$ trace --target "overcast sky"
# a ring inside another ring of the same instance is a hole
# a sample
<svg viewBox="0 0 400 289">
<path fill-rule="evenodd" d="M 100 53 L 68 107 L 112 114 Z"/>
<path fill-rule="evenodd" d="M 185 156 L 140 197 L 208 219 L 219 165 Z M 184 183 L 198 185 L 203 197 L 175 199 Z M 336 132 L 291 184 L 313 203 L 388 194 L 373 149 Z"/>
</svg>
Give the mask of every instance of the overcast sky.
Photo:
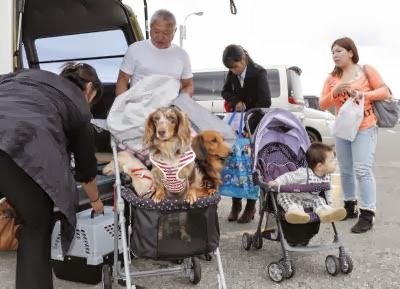
<svg viewBox="0 0 400 289">
<path fill-rule="evenodd" d="M 204 16 L 189 16 L 186 22 L 187 38 L 184 42 L 184 47 L 190 55 L 194 71 L 209 68 L 222 67 L 221 56 L 225 46 L 233 43 L 242 45 L 248 51 L 255 62 L 264 65 L 298 65 L 303 71 L 302 77 L 304 94 L 320 94 L 324 80 L 333 67 L 330 49 L 332 42 L 339 37 L 348 36 L 354 39 L 358 47 L 360 56 L 360 64 L 370 64 L 377 68 L 386 82 L 392 89 L 396 97 L 400 98 L 400 58 L 398 54 L 400 50 L 400 39 L 399 35 L 400 19 L 397 8 L 395 9 L 396 1 L 388 0 L 337 0 L 333 1 L 315 0 L 235 0 L 237 15 L 230 14 L 229 0 L 147 0 L 149 19 L 155 10 L 162 8 L 168 9 L 175 14 L 178 24 L 183 24 L 185 16 L 193 12 L 204 11 Z M 135 10 L 144 31 L 143 1 L 139 0 L 123 0 Z M 173 42 L 179 45 L 179 30 Z"/>
</svg>

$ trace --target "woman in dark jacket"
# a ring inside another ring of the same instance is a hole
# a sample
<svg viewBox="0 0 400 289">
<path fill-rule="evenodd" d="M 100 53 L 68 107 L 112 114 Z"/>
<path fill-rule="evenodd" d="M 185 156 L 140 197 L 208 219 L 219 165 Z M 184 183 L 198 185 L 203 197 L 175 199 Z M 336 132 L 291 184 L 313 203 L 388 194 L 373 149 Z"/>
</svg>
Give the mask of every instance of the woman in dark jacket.
<svg viewBox="0 0 400 289">
<path fill-rule="evenodd" d="M 103 205 L 100 199 L 96 183 L 97 164 L 94 151 L 94 135 L 90 122 L 91 116 L 89 104 L 101 96 L 102 88 L 95 70 L 90 65 L 70 63 L 66 65 L 59 76 L 50 72 L 34 69 L 0 76 L 0 191 L 16 210 L 22 223 L 19 235 L 19 244 L 17 255 L 16 289 L 53 289 L 52 272 L 50 262 L 52 219 L 53 207 L 57 206 L 66 218 L 62 223 L 62 245 L 64 253 L 67 251 L 74 235 L 78 200 L 75 181 L 71 169 L 71 152 L 75 162 L 75 179 L 81 183 L 91 202 L 92 208 L 98 213 L 103 212 Z"/>
<path fill-rule="evenodd" d="M 267 73 L 265 69 L 259 65 L 253 62 L 246 50 L 238 45 L 228 45 L 223 52 L 223 63 L 229 70 L 222 92 L 222 96 L 225 100 L 227 105 L 231 110 L 244 111 L 254 108 L 269 108 L 271 105 L 271 97 L 267 77 Z M 239 217 L 242 207 L 241 199 L 237 198 L 232 198 L 232 206 L 228 221 L 236 221 L 239 223 L 248 223 L 254 218 L 255 210 L 255 200 L 247 200 L 246 206 L 243 214 Z M 249 123 L 250 129 L 253 133 L 263 114 L 255 112 Z"/>
</svg>

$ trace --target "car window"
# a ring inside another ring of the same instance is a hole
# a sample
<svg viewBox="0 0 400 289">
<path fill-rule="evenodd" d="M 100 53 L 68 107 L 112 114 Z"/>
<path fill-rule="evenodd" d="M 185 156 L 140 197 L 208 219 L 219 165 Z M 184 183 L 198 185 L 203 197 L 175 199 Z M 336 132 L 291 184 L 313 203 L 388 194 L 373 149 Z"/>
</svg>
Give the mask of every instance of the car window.
<svg viewBox="0 0 400 289">
<path fill-rule="evenodd" d="M 58 73 L 62 65 L 68 61 L 81 61 L 92 65 L 97 71 L 100 79 L 104 82 L 116 82 L 120 65 L 128 46 L 125 36 L 121 30 L 114 30 L 110 31 L 106 31 L 55 37 L 50 37 L 36 40 L 35 44 L 38 56 L 40 68 L 46 70 Z"/>
<path fill-rule="evenodd" d="M 207 72 L 197 72 L 193 73 L 194 89 L 194 100 L 212 100 L 216 99 L 221 98 L 221 94 L 222 90 L 228 71 L 209 71 Z M 269 86 L 271 93 L 271 97 L 279 97 L 281 92 L 280 89 L 280 84 L 279 73 L 278 69 L 267 69 L 267 78 Z"/>
<path fill-rule="evenodd" d="M 292 97 L 295 101 L 296 104 L 299 104 L 304 103 L 304 100 L 300 75 L 301 72 L 294 68 L 292 69 L 290 68 L 287 70 L 288 80 L 289 97 Z"/>
<path fill-rule="evenodd" d="M 304 96 L 305 107 L 306 105 L 307 107 L 320 110 L 319 104 L 319 100 L 318 97 L 314 96 L 306 95 L 308 96 Z"/>
<path fill-rule="evenodd" d="M 210 72 L 199 72 L 193 73 L 194 89 L 194 97 L 193 95 L 194 100 L 211 100 L 221 98 L 221 94 L 223 86 L 225 82 L 226 76 L 228 72 L 226 71 L 212 71 Z"/>
<path fill-rule="evenodd" d="M 267 78 L 270 90 L 271 96 L 273 98 L 279 97 L 281 93 L 280 89 L 281 85 L 280 86 L 279 70 L 277 69 L 267 69 Z"/>
</svg>

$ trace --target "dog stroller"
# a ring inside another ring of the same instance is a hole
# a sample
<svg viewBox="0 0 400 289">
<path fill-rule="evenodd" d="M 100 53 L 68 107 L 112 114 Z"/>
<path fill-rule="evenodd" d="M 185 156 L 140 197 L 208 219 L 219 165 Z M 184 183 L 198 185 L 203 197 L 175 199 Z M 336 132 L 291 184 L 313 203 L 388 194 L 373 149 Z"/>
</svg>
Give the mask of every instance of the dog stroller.
<svg viewBox="0 0 400 289">
<path fill-rule="evenodd" d="M 114 103 L 107 119 L 107 125 L 111 135 L 111 144 L 115 172 L 114 215 L 114 255 L 114 264 L 112 268 L 108 265 L 103 266 L 102 275 L 103 289 L 112 289 L 112 283 L 121 284 L 130 289 L 137 287 L 131 281 L 137 277 L 157 276 L 175 273 L 183 273 L 192 284 L 197 284 L 201 278 L 201 266 L 197 255 L 207 255 L 213 251 L 216 258 L 218 288 L 226 288 L 225 280 L 219 248 L 219 241 L 220 235 L 217 211 L 217 205 L 220 199 L 219 194 L 197 200 L 194 204 L 190 205 L 184 201 L 166 200 L 156 203 L 147 198 L 139 198 L 131 187 L 126 185 L 120 172 L 118 163 L 117 146 L 123 146 L 127 149 L 136 152 L 141 145 L 141 138 L 137 133 L 142 129 L 146 113 L 155 108 L 150 105 L 160 99 L 158 105 L 171 95 L 177 95 L 171 82 L 171 78 L 160 76 L 154 76 L 138 82 L 132 89 L 139 93 L 134 94 L 126 93 L 119 96 Z M 182 263 L 171 267 L 154 270 L 131 272 L 131 253 L 136 257 L 158 260 L 173 260 Z M 122 242 L 122 263 L 118 259 L 118 244 Z M 183 222 L 185 230 L 185 239 L 181 233 Z M 139 107 L 140 113 L 134 114 Z"/>
<path fill-rule="evenodd" d="M 333 242 L 329 244 L 313 245 L 308 245 L 312 237 L 318 233 L 320 225 L 319 217 L 314 213 L 310 211 L 310 222 L 306 224 L 290 224 L 285 221 L 283 209 L 277 204 L 277 192 L 269 188 L 267 183 L 286 172 L 295 170 L 300 167 L 306 167 L 305 153 L 310 144 L 307 133 L 298 119 L 291 113 L 282 109 L 259 109 L 264 115 L 254 133 L 250 131 L 248 124 L 255 110 L 248 111 L 245 117 L 245 122 L 251 137 L 253 171 L 254 181 L 262 188 L 259 199 L 260 207 L 260 216 L 256 232 L 254 234 L 244 233 L 242 237 L 242 248 L 248 250 L 252 247 L 256 249 L 261 249 L 263 245 L 263 238 L 271 240 L 280 241 L 283 253 L 283 257 L 277 262 L 271 262 L 267 268 L 270 279 L 276 282 L 280 282 L 285 278 L 292 278 L 295 273 L 295 264 L 290 258 L 288 252 L 309 252 L 339 249 L 339 256 L 327 255 L 325 262 L 326 271 L 331 275 L 336 275 L 341 271 L 345 274 L 349 274 L 354 267 L 351 259 L 340 241 L 336 226 L 332 223 L 334 235 Z M 330 189 L 330 183 L 320 184 L 297 184 L 281 186 L 279 191 L 286 192 L 302 192 L 321 191 L 320 195 L 326 199 L 325 192 Z M 271 213 L 275 216 L 277 227 L 276 232 L 267 230 L 268 218 Z M 266 223 L 263 229 L 264 215 L 266 219 Z"/>
</svg>

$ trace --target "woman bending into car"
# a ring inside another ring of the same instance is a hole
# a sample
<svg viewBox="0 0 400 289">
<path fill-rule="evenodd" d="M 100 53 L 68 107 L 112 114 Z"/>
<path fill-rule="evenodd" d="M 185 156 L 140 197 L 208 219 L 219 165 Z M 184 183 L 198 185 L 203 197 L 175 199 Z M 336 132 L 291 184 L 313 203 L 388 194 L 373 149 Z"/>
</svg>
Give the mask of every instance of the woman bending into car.
<svg viewBox="0 0 400 289">
<path fill-rule="evenodd" d="M 77 181 L 81 182 L 94 210 L 98 213 L 103 212 L 103 205 L 100 199 L 95 179 L 97 171 L 93 130 L 90 123 L 91 115 L 89 105 L 101 97 L 102 86 L 95 70 L 90 65 L 69 63 L 64 66 L 60 76 L 43 70 L 33 69 L 0 76 L 0 166 L 1 170 L 0 191 L 16 210 L 22 224 L 19 234 L 19 245 L 17 254 L 16 289 L 53 289 L 52 272 L 50 261 L 53 206 L 57 206 L 65 217 L 62 221 L 62 247 L 65 254 L 75 233 L 77 203 L 78 199 L 74 177 Z M 75 164 L 75 177 L 70 168 L 70 160 L 71 152 L 74 156 Z"/>
<path fill-rule="evenodd" d="M 271 104 L 271 97 L 268 83 L 266 70 L 252 60 L 246 50 L 238 45 L 228 45 L 223 52 L 223 63 L 229 70 L 222 92 L 222 96 L 225 100 L 227 111 L 245 111 L 254 108 L 269 108 Z M 232 206 L 228 221 L 236 221 L 239 223 L 249 223 L 254 217 L 256 211 L 255 206 L 256 201 L 248 199 L 243 214 L 239 217 L 242 207 L 241 198 L 232 198 Z M 249 123 L 250 129 L 253 133 L 261 118 L 262 114 L 255 112 Z"/>
</svg>

